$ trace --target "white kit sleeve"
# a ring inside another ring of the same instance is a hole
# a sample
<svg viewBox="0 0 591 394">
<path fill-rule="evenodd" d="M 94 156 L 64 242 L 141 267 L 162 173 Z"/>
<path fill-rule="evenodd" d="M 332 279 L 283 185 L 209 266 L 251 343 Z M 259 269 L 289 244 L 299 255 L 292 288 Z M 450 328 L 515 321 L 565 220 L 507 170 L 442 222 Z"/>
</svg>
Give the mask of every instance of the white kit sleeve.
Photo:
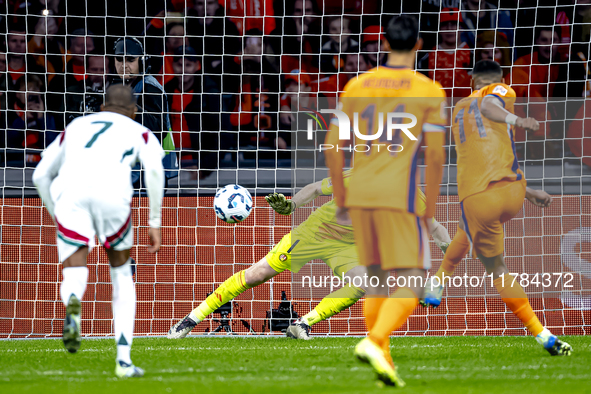
<svg viewBox="0 0 591 394">
<path fill-rule="evenodd" d="M 150 210 L 149 219 L 149 225 L 153 228 L 159 228 L 161 224 L 161 207 L 164 189 L 164 172 L 162 162 L 162 158 L 166 156 L 157 139 L 152 132 L 147 131 L 143 134 L 145 142 L 140 150 L 139 155 L 140 160 L 144 168 L 145 178 L 145 182 L 149 199 Z M 145 136 L 147 132 L 147 138 Z"/>
<path fill-rule="evenodd" d="M 37 166 L 32 176 L 32 180 L 36 187 L 39 195 L 43 201 L 48 211 L 53 218 L 54 208 L 54 203 L 51 198 L 50 192 L 50 188 L 53 181 L 57 176 L 61 167 L 63 160 L 63 153 L 64 135 L 62 134 L 51 143 L 47 149 L 42 154 L 42 159 Z"/>
</svg>

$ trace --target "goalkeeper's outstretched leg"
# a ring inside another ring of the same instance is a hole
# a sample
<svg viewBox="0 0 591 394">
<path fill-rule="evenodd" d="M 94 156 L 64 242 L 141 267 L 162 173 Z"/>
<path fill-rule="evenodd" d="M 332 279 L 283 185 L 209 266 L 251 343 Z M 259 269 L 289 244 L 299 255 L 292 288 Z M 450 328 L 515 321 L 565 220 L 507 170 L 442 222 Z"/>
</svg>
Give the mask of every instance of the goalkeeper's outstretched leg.
<svg viewBox="0 0 591 394">
<path fill-rule="evenodd" d="M 311 311 L 290 325 L 286 333 L 287 336 L 294 339 L 302 339 L 307 340 L 311 339 L 310 335 L 311 327 L 315 324 L 337 314 L 350 307 L 365 295 L 366 289 L 362 287 L 346 286 L 335 291 L 323 298 L 319 304 Z M 347 283 L 354 283 L 352 278 L 366 276 L 366 268 L 358 265 L 357 251 L 353 248 L 344 248 L 342 253 L 344 260 L 350 260 L 342 265 L 355 267 L 347 270 L 344 276 L 352 281 Z M 437 245 L 445 253 L 451 242 L 447 229 L 435 220 L 430 223 L 428 230 Z M 327 263 L 331 268 L 340 266 L 338 261 L 328 261 Z M 336 269 L 334 275 L 341 276 Z M 356 261 L 351 262 L 351 258 Z M 354 281 L 360 283 L 364 281 Z"/>
<path fill-rule="evenodd" d="M 309 261 L 316 259 L 323 259 L 338 277 L 342 273 L 351 278 L 364 273 L 359 265 L 351 228 L 337 226 L 334 210 L 335 204 L 331 202 L 325 204 L 303 223 L 286 236 L 271 250 L 267 256 L 246 270 L 236 273 L 217 288 L 211 295 L 189 314 L 170 329 L 167 337 L 171 339 L 184 338 L 199 323 L 214 311 L 246 290 L 265 282 L 285 270 L 296 272 Z M 354 286 L 346 286 L 326 296 L 315 309 L 296 321 L 288 328 L 287 336 L 299 339 L 310 339 L 309 335 L 311 326 L 346 309 L 363 297 L 365 290 Z M 276 193 L 266 196 L 266 200 L 277 213 L 289 216 L 298 206 L 303 206 L 320 195 L 333 194 L 329 178 L 322 181 L 307 185 L 290 200 L 286 199 L 284 195 Z M 433 219 L 429 227 L 429 231 L 437 244 L 444 252 L 451 241 L 446 229 Z M 318 237 L 319 232 L 325 236 Z M 338 234 L 332 234 L 336 229 Z M 417 193 L 422 194 L 419 188 Z"/>
<path fill-rule="evenodd" d="M 221 306 L 230 301 L 247 290 L 264 283 L 283 271 L 276 271 L 269 263 L 265 257 L 247 269 L 236 273 L 225 281 L 196 308 L 181 320 L 171 327 L 167 336 L 170 339 L 176 339 L 185 338 L 193 328 Z"/>
<path fill-rule="evenodd" d="M 365 267 L 361 266 L 357 266 L 345 272 L 344 277 L 349 284 L 331 293 L 322 299 L 320 303 L 311 311 L 299 319 L 289 326 L 286 332 L 287 337 L 295 339 L 302 339 L 307 340 L 311 339 L 310 335 L 311 326 L 339 313 L 344 310 L 350 307 L 365 295 L 366 288 L 361 287 L 357 287 L 350 284 L 358 281 L 352 280 L 356 277 L 363 277 L 367 272 Z"/>
</svg>

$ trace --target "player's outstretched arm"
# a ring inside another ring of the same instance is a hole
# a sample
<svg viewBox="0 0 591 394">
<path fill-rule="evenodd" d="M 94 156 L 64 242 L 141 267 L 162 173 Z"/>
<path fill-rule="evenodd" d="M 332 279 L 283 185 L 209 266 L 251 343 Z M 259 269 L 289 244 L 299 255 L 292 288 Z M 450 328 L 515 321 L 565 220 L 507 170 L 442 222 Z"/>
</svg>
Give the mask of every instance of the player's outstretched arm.
<svg viewBox="0 0 591 394">
<path fill-rule="evenodd" d="M 542 190 L 536 190 L 526 187 L 526 198 L 533 204 L 540 207 L 547 207 L 553 202 L 552 198 L 549 194 Z"/>
<path fill-rule="evenodd" d="M 162 149 L 155 136 L 149 131 L 148 141 L 141 149 L 139 156 L 144 168 L 145 176 L 145 182 L 150 205 L 149 224 L 150 228 L 149 233 L 151 244 L 148 248 L 148 252 L 155 253 L 159 250 L 161 241 L 160 235 L 161 217 L 161 207 L 163 195 L 164 183 L 164 172 L 162 162 L 165 153 Z"/>
<path fill-rule="evenodd" d="M 273 209 L 276 212 L 283 215 L 291 215 L 297 207 L 303 206 L 322 194 L 322 181 L 306 185 L 304 188 L 294 195 L 292 199 L 287 199 L 282 193 L 272 193 L 265 197 L 266 200 Z"/>
<path fill-rule="evenodd" d="M 272 193 L 264 197 L 265 199 L 274 211 L 282 215 L 291 215 L 296 208 L 296 204 L 293 199 L 289 200 L 281 193 Z"/>
<path fill-rule="evenodd" d="M 32 180 L 35 185 L 42 200 L 51 216 L 53 217 L 54 205 L 50 193 L 50 187 L 54 179 L 58 175 L 62 162 L 62 151 L 61 144 L 63 140 L 62 137 L 58 137 L 42 154 L 42 159 L 33 173 Z"/>
<path fill-rule="evenodd" d="M 497 98 L 493 96 L 486 96 L 482 101 L 480 111 L 484 117 L 494 122 L 501 123 L 505 123 L 511 125 L 515 125 L 530 130 L 537 131 L 540 127 L 538 122 L 533 118 L 520 118 L 505 109 L 501 101 Z"/>
</svg>

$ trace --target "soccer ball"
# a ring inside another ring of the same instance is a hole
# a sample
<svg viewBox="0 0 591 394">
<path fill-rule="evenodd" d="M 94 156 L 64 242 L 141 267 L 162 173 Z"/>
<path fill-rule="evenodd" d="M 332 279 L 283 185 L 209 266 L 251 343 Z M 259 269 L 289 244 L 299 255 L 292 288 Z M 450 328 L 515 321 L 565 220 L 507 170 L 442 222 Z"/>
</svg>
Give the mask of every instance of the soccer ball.
<svg viewBox="0 0 591 394">
<path fill-rule="evenodd" d="M 253 202 L 249 191 L 240 185 L 230 184 L 217 191 L 214 200 L 214 209 L 218 218 L 228 223 L 235 223 L 243 221 L 248 217 L 252 210 Z"/>
</svg>

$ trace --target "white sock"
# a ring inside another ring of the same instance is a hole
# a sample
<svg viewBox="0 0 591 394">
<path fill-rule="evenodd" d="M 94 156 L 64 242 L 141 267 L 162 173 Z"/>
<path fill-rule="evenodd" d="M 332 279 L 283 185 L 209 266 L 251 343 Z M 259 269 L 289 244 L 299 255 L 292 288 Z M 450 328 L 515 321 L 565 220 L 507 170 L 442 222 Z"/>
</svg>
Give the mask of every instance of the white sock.
<svg viewBox="0 0 591 394">
<path fill-rule="evenodd" d="M 198 324 L 202 321 L 192 312 L 194 311 L 191 311 L 191 313 L 189 315 L 190 318 Z"/>
<path fill-rule="evenodd" d="M 73 294 L 80 300 L 82 300 L 87 285 L 88 273 L 88 269 L 85 265 L 84 267 L 67 267 L 62 269 L 63 279 L 60 288 L 60 295 L 65 306 L 67 306 L 69 298 Z"/>
<path fill-rule="evenodd" d="M 539 334 L 536 337 L 536 341 L 544 346 L 549 337 L 550 337 L 553 335 L 548 329 L 544 327 L 543 331 Z"/>
<path fill-rule="evenodd" d="M 126 263 L 118 267 L 111 267 L 110 272 L 113 289 L 112 304 L 114 321 L 115 337 L 117 345 L 117 359 L 129 364 L 131 364 L 130 352 L 133 338 L 134 325 L 136 309 L 136 296 L 131 267 L 131 258 Z"/>
</svg>

